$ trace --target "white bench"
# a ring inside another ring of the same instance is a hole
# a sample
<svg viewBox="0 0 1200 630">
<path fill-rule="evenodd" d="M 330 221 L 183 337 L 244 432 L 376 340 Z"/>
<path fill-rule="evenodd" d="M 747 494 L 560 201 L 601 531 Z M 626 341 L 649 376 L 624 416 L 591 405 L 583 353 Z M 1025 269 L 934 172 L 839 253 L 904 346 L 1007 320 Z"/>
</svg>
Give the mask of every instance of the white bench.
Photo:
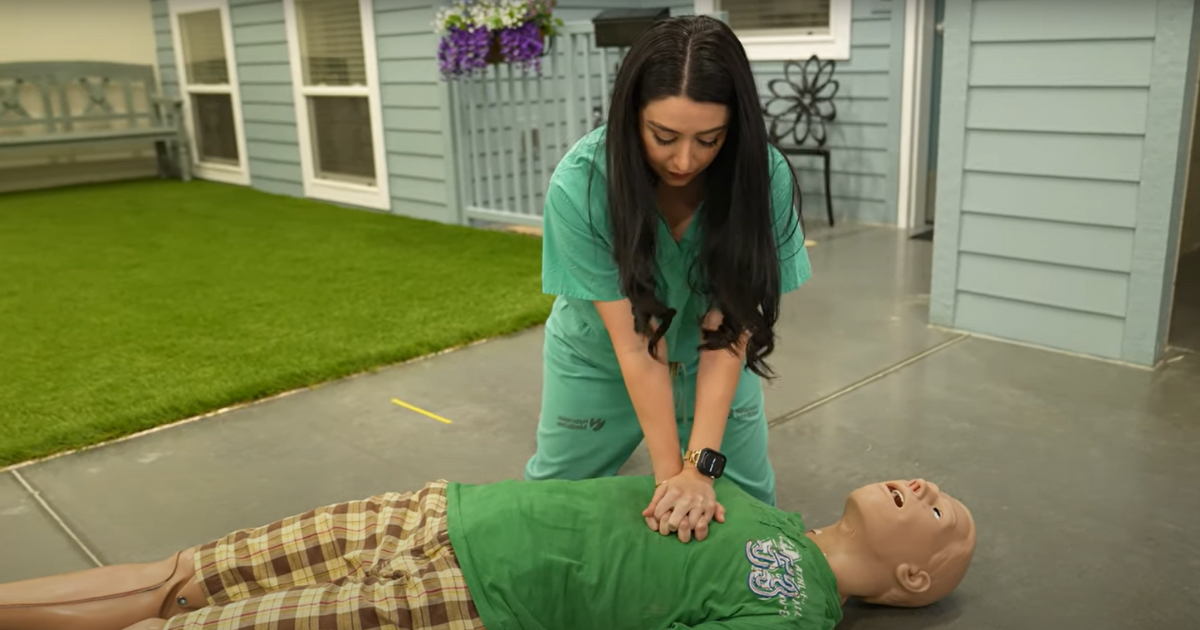
<svg viewBox="0 0 1200 630">
<path fill-rule="evenodd" d="M 152 66 L 116 63 L 75 61 L 55 62 L 21 62 L 0 64 L 0 151 L 10 148 L 136 140 L 143 139 L 155 142 L 160 176 L 176 176 L 186 181 L 191 179 L 190 153 L 179 100 L 165 98 L 159 93 Z"/>
</svg>

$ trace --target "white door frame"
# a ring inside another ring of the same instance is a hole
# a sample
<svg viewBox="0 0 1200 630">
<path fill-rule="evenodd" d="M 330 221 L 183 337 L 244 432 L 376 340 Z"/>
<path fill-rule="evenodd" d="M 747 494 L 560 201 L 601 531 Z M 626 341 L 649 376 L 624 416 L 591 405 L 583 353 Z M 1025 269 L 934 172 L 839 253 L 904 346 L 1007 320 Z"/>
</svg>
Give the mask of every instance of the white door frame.
<svg viewBox="0 0 1200 630">
<path fill-rule="evenodd" d="M 234 50 L 228 0 L 168 0 L 169 16 L 185 124 L 189 135 L 194 175 L 198 178 L 249 186 L 250 180 L 244 126 L 236 59 Z M 218 9 L 221 19 L 222 33 L 229 84 L 224 86 L 190 85 L 187 77 L 186 56 L 183 46 L 179 20 L 179 15 Z M 238 156 L 238 166 L 207 162 L 201 159 L 192 110 L 191 94 L 230 94 Z"/>
<path fill-rule="evenodd" d="M 905 22 L 904 55 L 901 106 L 899 189 L 896 221 L 899 228 L 914 232 L 924 231 L 926 221 L 928 164 L 930 128 L 931 91 L 935 29 L 935 0 L 909 0 L 905 4 Z"/>
</svg>

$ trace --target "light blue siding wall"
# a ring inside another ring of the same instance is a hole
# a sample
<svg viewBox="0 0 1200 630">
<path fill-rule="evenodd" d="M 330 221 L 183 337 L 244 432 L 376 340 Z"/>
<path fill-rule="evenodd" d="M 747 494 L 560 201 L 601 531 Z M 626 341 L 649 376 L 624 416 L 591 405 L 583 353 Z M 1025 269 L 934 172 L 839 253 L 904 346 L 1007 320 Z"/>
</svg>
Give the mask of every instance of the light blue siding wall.
<svg viewBox="0 0 1200 630">
<path fill-rule="evenodd" d="M 903 66 L 904 3 L 881 0 L 855 0 L 852 6 L 851 51 L 849 60 L 837 61 L 834 77 L 840 84 L 834 101 L 838 118 L 826 129 L 831 158 L 833 205 L 837 221 L 849 220 L 873 223 L 894 224 L 896 220 L 899 168 L 900 101 Z M 826 215 L 822 160 L 815 156 L 796 156 L 791 158 L 801 185 L 805 218 L 822 218 Z M 771 97 L 769 81 L 784 78 L 784 61 L 754 61 L 753 65 L 764 105 Z"/>
<path fill-rule="evenodd" d="M 433 0 L 374 0 L 376 39 L 385 137 L 393 212 L 407 216 L 445 222 L 457 222 L 459 210 L 453 192 L 453 158 L 449 119 L 443 113 L 449 106 L 446 90 L 439 77 L 436 56 L 437 38 L 432 25 L 436 10 L 442 4 Z"/>
<path fill-rule="evenodd" d="M 393 213 L 449 222 L 461 220 L 456 188 L 447 86 L 439 80 L 436 59 L 437 40 L 430 23 L 442 0 L 373 0 L 383 122 Z M 839 63 L 836 76 L 842 84 L 837 101 L 839 119 L 830 129 L 835 210 L 841 219 L 894 223 L 898 169 L 899 101 L 903 30 L 903 9 L 881 0 L 855 0 L 852 31 L 852 59 Z M 241 88 L 252 186 L 266 191 L 301 196 L 303 189 L 282 0 L 230 0 L 230 12 Z M 679 0 L 657 3 L 647 0 L 561 0 L 556 13 L 566 21 L 588 20 L 605 8 L 669 6 L 673 14 L 692 13 L 692 3 Z M 159 63 L 165 90 L 179 92 L 165 0 L 151 0 L 157 34 Z M 807 216 L 823 215 L 825 193 L 819 164 L 810 158 L 796 157 Z M 781 62 L 756 62 L 754 67 L 765 101 L 767 81 L 783 76 Z"/>
<path fill-rule="evenodd" d="M 229 0 L 229 17 L 232 28 L 235 60 L 237 67 L 247 147 L 247 157 L 252 187 L 272 193 L 302 196 L 303 191 L 295 113 L 282 0 Z M 165 95 L 178 97 L 180 84 L 173 46 L 167 0 L 150 0 L 155 29 L 159 71 Z"/>
<path fill-rule="evenodd" d="M 239 80 L 252 187 L 272 193 L 303 196 L 302 173 L 283 4 L 280 0 L 230 0 L 230 16 Z"/>
<path fill-rule="evenodd" d="M 437 75 L 436 38 L 432 30 L 435 0 L 373 0 L 383 129 L 390 181 L 391 211 L 408 216 L 450 222 L 459 220 L 451 192 L 453 175 L 447 168 L 448 122 L 443 113 L 447 103 Z M 302 171 L 283 0 L 230 0 L 230 18 L 240 85 L 252 187 L 274 193 L 303 197 Z M 179 92 L 166 0 L 151 0 L 158 50 L 158 59 L 164 90 L 173 96 Z"/>
<path fill-rule="evenodd" d="M 934 266 L 930 321 L 939 325 L 1112 359 L 1150 365 L 1160 356 L 1163 277 L 1168 265 L 1185 118 L 1190 115 L 1188 65 L 1191 57 L 1193 9 L 1187 0 L 1099 0 L 1084 8 L 1073 0 L 975 0 L 971 2 L 947 2 Z"/>
</svg>

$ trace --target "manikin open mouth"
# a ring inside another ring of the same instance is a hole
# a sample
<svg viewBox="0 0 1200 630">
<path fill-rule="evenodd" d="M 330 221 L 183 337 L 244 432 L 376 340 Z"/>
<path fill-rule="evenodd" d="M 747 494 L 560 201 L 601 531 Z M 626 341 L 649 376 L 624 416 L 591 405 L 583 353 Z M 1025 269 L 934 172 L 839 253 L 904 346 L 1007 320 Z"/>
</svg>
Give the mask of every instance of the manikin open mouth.
<svg viewBox="0 0 1200 630">
<path fill-rule="evenodd" d="M 885 485 L 890 492 L 897 507 L 902 508 L 905 501 L 904 494 L 893 484 L 889 483 Z"/>
</svg>

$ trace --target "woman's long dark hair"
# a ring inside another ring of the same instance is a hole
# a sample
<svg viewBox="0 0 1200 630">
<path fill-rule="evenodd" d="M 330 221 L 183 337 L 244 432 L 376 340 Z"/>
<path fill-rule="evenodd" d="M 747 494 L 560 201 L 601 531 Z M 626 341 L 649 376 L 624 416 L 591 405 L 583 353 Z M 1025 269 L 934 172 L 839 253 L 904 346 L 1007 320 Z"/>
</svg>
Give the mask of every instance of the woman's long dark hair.
<svg viewBox="0 0 1200 630">
<path fill-rule="evenodd" d="M 616 77 L 606 135 L 607 194 L 613 238 L 613 254 L 619 269 L 621 292 L 631 300 L 637 332 L 648 336 L 651 354 L 676 315 L 656 295 L 655 266 L 655 237 L 660 219 L 655 192 L 658 180 L 644 156 L 639 113 L 651 100 L 682 95 L 694 101 L 727 105 L 730 123 L 724 145 L 705 172 L 704 209 L 697 215 L 702 241 L 693 280 L 724 317 L 719 330 L 703 333 L 702 347 L 715 350 L 733 347 L 748 333 L 746 361 L 753 373 L 769 378 L 772 372 L 763 359 L 773 351 L 780 298 L 780 259 L 775 238 L 766 125 L 755 81 L 744 48 L 731 30 L 719 20 L 702 16 L 687 16 L 658 21 L 641 36 L 624 59 Z M 799 191 L 790 169 L 795 203 L 799 203 Z"/>
</svg>

